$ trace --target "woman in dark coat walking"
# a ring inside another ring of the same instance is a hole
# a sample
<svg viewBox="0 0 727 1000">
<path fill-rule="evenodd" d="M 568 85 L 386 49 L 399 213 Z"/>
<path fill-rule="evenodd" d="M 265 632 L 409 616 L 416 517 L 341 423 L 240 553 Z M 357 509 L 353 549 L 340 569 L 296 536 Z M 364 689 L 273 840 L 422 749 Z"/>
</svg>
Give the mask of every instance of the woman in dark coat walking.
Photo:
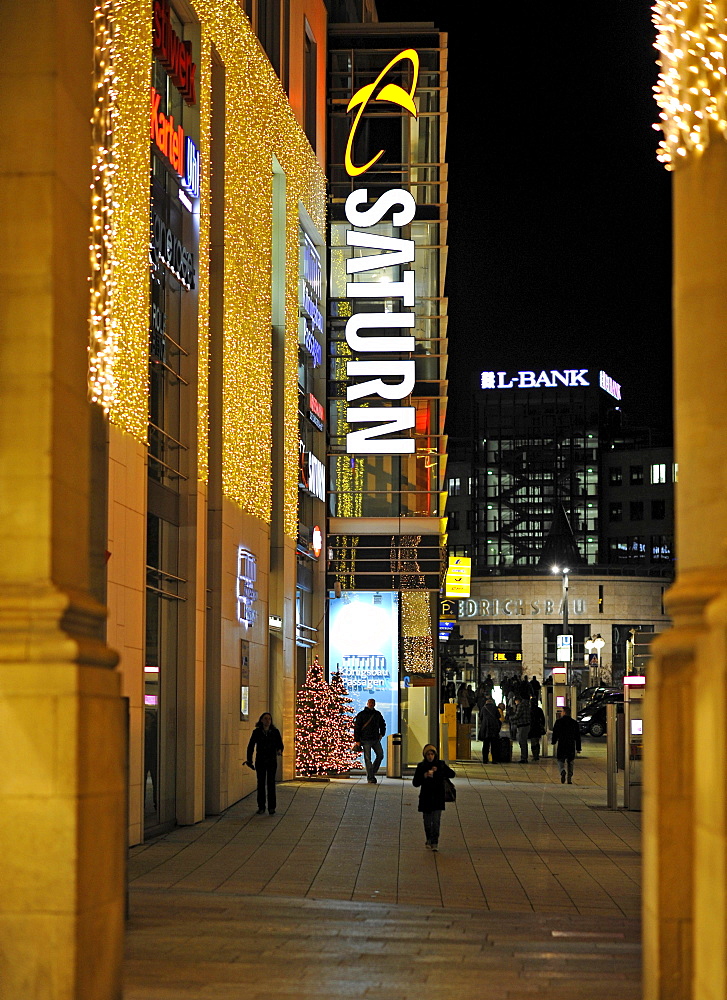
<svg viewBox="0 0 727 1000">
<path fill-rule="evenodd" d="M 264 814 L 266 806 L 266 786 L 267 788 L 267 803 L 270 816 L 276 812 L 276 792 L 275 781 L 277 769 L 277 758 L 282 754 L 284 747 L 280 732 L 272 723 L 272 716 L 267 712 L 262 714 L 252 733 L 247 750 L 247 765 L 257 772 L 257 793 L 258 815 Z M 252 759 L 255 748 L 257 749 L 254 765 Z"/>
<path fill-rule="evenodd" d="M 423 751 L 423 760 L 418 764 L 412 780 L 413 785 L 420 788 L 418 810 L 422 812 L 426 839 L 426 847 L 434 851 L 438 850 L 441 816 L 442 812 L 445 808 L 445 778 L 453 778 L 455 773 L 448 765 L 439 759 L 436 747 L 431 744 L 426 744 Z"/>
</svg>

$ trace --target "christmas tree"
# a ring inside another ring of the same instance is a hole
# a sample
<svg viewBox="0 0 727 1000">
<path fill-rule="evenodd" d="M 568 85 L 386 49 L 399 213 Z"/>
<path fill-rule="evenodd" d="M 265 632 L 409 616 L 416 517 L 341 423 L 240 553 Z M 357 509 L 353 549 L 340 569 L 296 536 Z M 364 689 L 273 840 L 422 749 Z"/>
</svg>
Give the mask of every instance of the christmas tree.
<svg viewBox="0 0 727 1000">
<path fill-rule="evenodd" d="M 339 716 L 337 720 L 338 736 L 338 749 L 335 762 L 335 771 L 347 774 L 353 767 L 361 767 L 360 752 L 353 749 L 354 743 L 354 726 L 355 716 L 352 709 L 353 702 L 341 677 L 340 672 L 336 671 L 331 678 L 330 686 L 339 707 Z"/>
<path fill-rule="evenodd" d="M 296 715 L 296 773 L 303 776 L 316 776 L 338 771 L 337 761 L 339 756 L 341 711 L 338 699 L 325 679 L 323 669 L 316 658 L 308 668 L 304 684 L 298 693 Z"/>
</svg>

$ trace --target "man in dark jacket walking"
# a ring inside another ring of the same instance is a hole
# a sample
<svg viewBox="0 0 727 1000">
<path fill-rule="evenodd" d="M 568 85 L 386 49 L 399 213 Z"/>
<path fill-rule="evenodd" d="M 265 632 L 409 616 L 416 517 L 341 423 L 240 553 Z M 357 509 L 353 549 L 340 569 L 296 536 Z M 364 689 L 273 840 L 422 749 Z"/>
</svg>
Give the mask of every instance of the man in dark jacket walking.
<svg viewBox="0 0 727 1000">
<path fill-rule="evenodd" d="M 362 711 L 357 714 L 354 724 L 354 740 L 362 746 L 368 783 L 377 784 L 376 776 L 383 757 L 383 750 L 381 744 L 381 738 L 386 734 L 386 723 L 381 713 L 375 709 L 375 699 L 370 698 Z M 371 754 L 373 748 L 375 759 L 372 765 Z"/>
<path fill-rule="evenodd" d="M 511 718 L 511 727 L 516 730 L 516 737 L 520 747 L 521 755 L 519 763 L 528 763 L 528 742 L 531 720 L 530 700 L 519 695 L 515 695 L 515 708 Z"/>
<path fill-rule="evenodd" d="M 557 746 L 556 754 L 561 773 L 561 783 L 565 783 L 567 774 L 567 783 L 572 784 L 573 768 L 573 762 L 577 752 L 581 751 L 580 729 L 577 721 L 572 718 L 570 708 L 567 706 L 559 710 L 563 713 L 556 719 L 551 736 L 551 743 Z"/>
<path fill-rule="evenodd" d="M 479 719 L 479 730 L 478 737 L 482 742 L 482 749 L 483 763 L 488 764 L 488 753 L 492 752 L 492 764 L 500 762 L 500 733 L 501 723 L 499 713 L 492 697 L 487 694 Z"/>
</svg>

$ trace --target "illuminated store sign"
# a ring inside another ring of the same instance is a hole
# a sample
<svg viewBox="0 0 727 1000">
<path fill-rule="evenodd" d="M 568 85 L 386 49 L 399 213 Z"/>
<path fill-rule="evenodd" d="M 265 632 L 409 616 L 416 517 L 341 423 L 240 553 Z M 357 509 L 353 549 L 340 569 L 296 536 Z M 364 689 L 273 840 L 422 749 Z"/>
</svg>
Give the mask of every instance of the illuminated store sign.
<svg viewBox="0 0 727 1000">
<path fill-rule="evenodd" d="M 308 401 L 309 411 L 308 415 L 312 423 L 320 430 L 324 430 L 325 418 L 325 411 L 323 406 L 314 395 L 309 393 L 309 397 Z"/>
<path fill-rule="evenodd" d="M 527 602 L 521 598 L 500 600 L 496 599 L 471 599 L 458 601 L 459 619 L 467 619 L 519 615 L 536 616 L 545 615 L 562 616 L 562 602 L 549 599 L 537 599 Z M 577 615 L 582 615 L 586 613 L 586 601 L 582 599 L 575 599 L 569 603 L 570 613 Z"/>
<path fill-rule="evenodd" d="M 161 264 L 188 290 L 194 290 L 196 272 L 194 254 L 183 246 L 179 239 L 156 213 L 152 213 L 151 249 L 151 262 L 153 270 Z"/>
<path fill-rule="evenodd" d="M 313 527 L 312 538 L 312 548 L 313 554 L 316 559 L 319 557 L 322 550 L 323 538 L 320 527 L 317 525 Z"/>
<path fill-rule="evenodd" d="M 254 606 L 258 596 L 255 586 L 257 571 L 255 554 L 241 546 L 238 549 L 237 588 L 236 597 L 238 621 L 246 627 L 253 625 L 257 619 L 257 611 Z"/>
<path fill-rule="evenodd" d="M 166 158 L 177 175 L 183 188 L 193 197 L 198 197 L 200 189 L 201 158 L 198 148 L 192 139 L 184 133 L 182 126 L 175 126 L 174 115 L 167 115 L 160 110 L 161 96 L 154 87 L 150 87 L 150 139 L 162 155 Z"/>
<path fill-rule="evenodd" d="M 301 237 L 299 262 L 299 341 L 311 358 L 313 369 L 322 365 L 322 347 L 315 334 L 319 334 L 324 338 L 324 318 L 321 310 L 322 286 L 322 270 L 320 254 L 311 240 L 305 232 L 301 231 Z"/>
<path fill-rule="evenodd" d="M 352 360 L 347 362 L 347 403 L 366 399 L 366 405 L 346 409 L 346 420 L 349 425 L 367 424 L 372 426 L 347 431 L 346 448 L 348 454 L 411 454 L 416 450 L 413 437 L 391 437 L 415 428 L 415 407 L 370 405 L 373 397 L 394 403 L 410 396 L 416 383 L 415 360 L 406 360 Z M 347 246 L 379 252 L 349 258 L 346 263 L 347 274 L 354 275 L 413 263 L 415 259 L 415 241 L 365 231 L 378 226 L 393 208 L 392 223 L 397 229 L 409 225 L 415 216 L 417 205 L 411 193 L 400 188 L 384 191 L 368 209 L 368 190 L 361 188 L 352 192 L 345 202 L 345 215 L 352 228 L 346 234 Z M 415 351 L 414 336 L 391 336 L 391 330 L 413 329 L 414 312 L 396 312 L 392 309 L 415 306 L 415 270 L 407 269 L 398 281 L 348 281 L 345 293 L 355 309 L 357 299 L 388 300 L 384 311 L 354 313 L 346 324 L 345 337 L 354 357 L 386 353 L 402 354 Z M 353 141 L 363 114 L 371 102 L 382 101 L 397 104 L 416 118 L 417 112 L 413 99 L 419 73 L 419 57 L 415 50 L 407 49 L 395 56 L 379 74 L 374 82 L 359 89 L 349 102 L 347 110 L 358 109 L 350 130 L 345 155 L 346 172 L 353 178 L 365 173 L 384 154 L 382 149 L 366 164 L 358 167 L 353 161 Z M 407 92 L 395 83 L 382 83 L 391 68 L 402 61 L 410 62 L 413 70 L 411 90 Z M 362 331 L 385 331 L 381 336 L 362 335 Z"/>
<path fill-rule="evenodd" d="M 154 0 L 153 9 L 153 52 L 167 70 L 172 81 L 184 98 L 188 105 L 196 105 L 196 78 L 197 68 L 192 59 L 192 49 L 191 42 L 180 39 L 172 26 L 169 0 Z"/>
<path fill-rule="evenodd" d="M 556 388 L 560 386 L 573 387 L 587 387 L 591 384 L 585 377 L 588 373 L 588 369 L 577 369 L 558 371 L 554 370 L 537 372 L 531 371 L 521 371 L 511 377 L 505 372 L 481 372 L 481 389 L 503 389 L 518 388 L 526 389 L 543 387 L 548 388 Z"/>
<path fill-rule="evenodd" d="M 304 319 L 300 319 L 300 329 L 299 342 L 305 349 L 311 358 L 311 364 L 314 369 L 318 367 L 322 364 L 322 346 L 308 327 Z"/>
<path fill-rule="evenodd" d="M 318 499 L 325 502 L 326 496 L 326 472 L 325 467 L 316 456 L 306 450 L 303 441 L 299 441 L 300 461 L 299 478 L 299 486 Z"/>
<path fill-rule="evenodd" d="M 445 579 L 445 597 L 469 597 L 470 593 L 471 577 L 471 558 L 468 557 L 450 556 Z"/>
<path fill-rule="evenodd" d="M 353 703 L 352 710 L 355 714 L 365 707 L 368 698 L 375 698 L 377 709 L 383 714 L 389 734 L 398 731 L 399 630 L 398 594 L 391 592 L 357 592 L 343 592 L 341 598 L 330 600 L 328 664 L 329 674 L 338 669 Z M 386 751 L 386 739 L 381 745 Z"/>
<path fill-rule="evenodd" d="M 568 369 L 570 370 L 528 371 L 520 371 L 512 374 L 501 371 L 482 371 L 480 378 L 480 387 L 485 390 L 518 388 L 523 389 L 550 388 L 569 387 L 567 388 L 590 387 L 591 383 L 588 369 Z M 600 370 L 598 380 L 598 385 L 616 399 L 621 400 L 621 385 Z"/>
<path fill-rule="evenodd" d="M 605 372 L 601 371 L 599 374 L 599 384 L 601 388 L 618 400 L 621 400 L 621 385 L 611 378 Z"/>
</svg>

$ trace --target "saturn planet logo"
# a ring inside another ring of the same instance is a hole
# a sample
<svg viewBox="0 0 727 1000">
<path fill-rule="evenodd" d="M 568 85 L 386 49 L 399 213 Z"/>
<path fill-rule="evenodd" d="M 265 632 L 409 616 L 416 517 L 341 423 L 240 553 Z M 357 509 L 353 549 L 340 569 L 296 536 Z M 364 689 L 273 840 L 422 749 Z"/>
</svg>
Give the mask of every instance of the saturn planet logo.
<svg viewBox="0 0 727 1000">
<path fill-rule="evenodd" d="M 413 99 L 417 84 L 419 71 L 419 55 L 414 49 L 406 49 L 395 56 L 379 74 L 374 82 L 359 89 L 351 99 L 347 107 L 347 112 L 358 107 L 348 138 L 345 155 L 345 167 L 348 174 L 353 177 L 364 173 L 372 167 L 385 152 L 381 149 L 365 166 L 356 166 L 352 160 L 352 147 L 358 125 L 368 105 L 375 101 L 387 101 L 398 105 L 417 118 L 417 111 Z M 411 90 L 408 92 L 396 84 L 392 83 L 384 84 L 378 92 L 376 91 L 391 68 L 402 61 L 410 61 L 413 69 Z"/>
</svg>

